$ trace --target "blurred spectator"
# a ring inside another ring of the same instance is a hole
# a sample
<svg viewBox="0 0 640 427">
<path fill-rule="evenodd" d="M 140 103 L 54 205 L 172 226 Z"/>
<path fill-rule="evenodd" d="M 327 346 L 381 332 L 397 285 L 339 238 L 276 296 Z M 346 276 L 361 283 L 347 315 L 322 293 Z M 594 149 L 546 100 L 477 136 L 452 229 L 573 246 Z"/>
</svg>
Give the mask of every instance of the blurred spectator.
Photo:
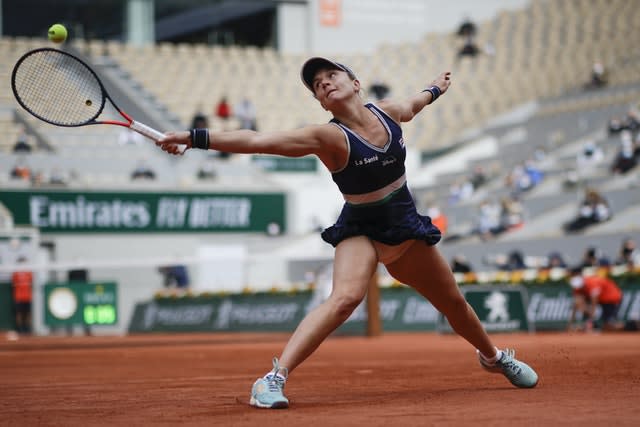
<svg viewBox="0 0 640 427">
<path fill-rule="evenodd" d="M 597 247 L 592 246 L 585 249 L 584 253 L 579 266 L 584 269 L 589 268 L 607 267 L 610 265 L 610 261 L 607 257 L 603 255 Z"/>
<path fill-rule="evenodd" d="M 473 37 L 477 34 L 477 27 L 475 23 L 471 19 L 469 16 L 464 16 L 463 20 L 459 26 L 456 35 L 463 38 Z"/>
<path fill-rule="evenodd" d="M 68 181 L 67 177 L 61 169 L 57 167 L 54 167 L 51 171 L 49 178 L 49 184 L 56 185 L 66 185 Z"/>
<path fill-rule="evenodd" d="M 637 249 L 635 240 L 629 237 L 624 239 L 621 245 L 620 250 L 618 256 L 615 261 L 615 265 L 622 265 L 626 266 L 629 270 L 633 270 L 637 267 L 640 267 L 640 251 Z"/>
<path fill-rule="evenodd" d="M 208 180 L 215 179 L 217 175 L 215 168 L 214 162 L 208 159 L 201 164 L 201 165 L 197 173 L 197 178 L 203 180 Z"/>
<path fill-rule="evenodd" d="M 547 268 L 551 269 L 556 268 L 563 268 L 561 269 L 567 268 L 567 264 L 564 259 L 564 258 L 560 252 L 556 252 L 554 251 L 549 254 L 547 258 Z"/>
<path fill-rule="evenodd" d="M 577 313 L 582 313 L 582 318 L 584 322 L 584 330 L 589 332 L 595 328 L 599 328 L 603 330 L 621 330 L 625 327 L 617 320 L 617 316 L 620 304 L 622 300 L 622 292 L 615 282 L 609 278 L 597 276 L 584 276 L 582 267 L 577 267 L 570 270 L 569 283 L 573 289 L 574 301 L 568 324 L 568 330 L 576 330 Z M 598 324 L 594 324 L 597 305 L 601 306 L 601 314 Z"/>
<path fill-rule="evenodd" d="M 194 129 L 199 129 L 208 128 L 209 126 L 208 119 L 206 115 L 202 111 L 201 107 L 199 105 L 196 112 L 192 118 L 191 124 L 191 128 Z"/>
<path fill-rule="evenodd" d="M 622 120 L 618 117 L 613 117 L 609 120 L 608 127 L 608 131 L 610 135 L 616 134 L 620 132 L 625 128 Z"/>
<path fill-rule="evenodd" d="M 20 130 L 17 137 L 16 141 L 13 147 L 13 153 L 28 153 L 32 151 L 32 147 L 29 142 L 30 136 L 26 131 L 24 125 L 20 125 Z"/>
<path fill-rule="evenodd" d="M 527 268 L 525 261 L 524 255 L 521 251 L 516 249 L 507 254 L 488 255 L 483 258 L 484 263 L 490 266 L 497 268 L 502 271 L 514 271 L 521 270 Z"/>
<path fill-rule="evenodd" d="M 469 261 L 468 261 L 464 255 L 460 254 L 456 254 L 451 261 L 451 268 L 454 273 L 458 273 L 467 274 L 473 272 L 473 268 Z"/>
<path fill-rule="evenodd" d="M 506 232 L 521 227 L 524 222 L 524 209 L 518 198 L 508 197 L 502 197 L 501 203 L 500 220 L 500 227 L 498 232 Z"/>
<path fill-rule="evenodd" d="M 25 269 L 19 269 L 12 273 L 13 302 L 15 317 L 15 325 L 16 331 L 20 334 L 27 334 L 31 333 L 32 294 L 33 282 L 33 273 Z M 17 263 L 22 264 L 28 260 L 22 256 L 18 258 Z"/>
<path fill-rule="evenodd" d="M 449 191 L 449 204 L 452 205 L 468 200 L 473 195 L 474 191 L 473 185 L 470 180 L 466 178 L 462 178 L 451 184 Z"/>
<path fill-rule="evenodd" d="M 10 175 L 11 179 L 29 181 L 31 178 L 31 170 L 24 159 L 20 157 L 17 161 L 15 165 L 12 169 Z"/>
<path fill-rule="evenodd" d="M 39 170 L 31 174 L 31 185 L 35 187 L 38 187 L 47 184 L 47 179 L 44 173 L 44 172 Z"/>
<path fill-rule="evenodd" d="M 479 217 L 476 232 L 480 237 L 481 239 L 486 240 L 492 239 L 495 235 L 499 233 L 501 227 L 500 220 L 501 208 L 499 204 L 493 201 L 488 201 L 484 200 L 479 207 Z"/>
<path fill-rule="evenodd" d="M 589 82 L 585 86 L 586 89 L 594 89 L 599 88 L 605 86 L 607 82 L 606 71 L 604 64 L 600 60 L 596 60 L 592 65 L 591 76 Z"/>
<path fill-rule="evenodd" d="M 427 217 L 428 215 L 431 219 L 432 222 L 441 232 L 443 236 L 447 233 L 448 223 L 448 218 L 441 210 L 438 206 L 434 206 L 429 208 L 427 212 Z"/>
<path fill-rule="evenodd" d="M 576 163 L 577 169 L 580 174 L 585 174 L 585 171 L 591 171 L 604 160 L 604 154 L 603 150 L 599 147 L 592 141 L 589 141 L 584 144 L 583 148 L 576 157 Z"/>
<path fill-rule="evenodd" d="M 564 228 L 566 232 L 576 232 L 581 231 L 589 226 L 607 221 L 613 216 L 607 200 L 598 192 L 594 189 L 587 188 L 585 197 L 579 207 L 578 212 L 575 218 L 569 222 L 565 224 Z"/>
<path fill-rule="evenodd" d="M 220 100 L 216 106 L 215 111 L 215 116 L 224 121 L 226 121 L 231 117 L 232 113 L 231 107 L 228 102 L 226 97 L 224 95 Z"/>
<path fill-rule="evenodd" d="M 474 189 L 474 191 L 483 186 L 488 180 L 487 174 L 482 166 L 478 165 L 474 167 L 474 169 L 470 178 L 470 181 Z"/>
<path fill-rule="evenodd" d="M 625 174 L 636 167 L 638 162 L 638 151 L 634 145 L 632 132 L 628 130 L 623 130 L 620 135 L 621 146 L 615 158 L 611 167 L 611 172 L 615 174 Z"/>
<path fill-rule="evenodd" d="M 458 52 L 458 58 L 461 58 L 465 56 L 474 57 L 478 55 L 481 52 L 477 45 L 472 37 L 468 37 L 465 41 L 463 45 Z"/>
<path fill-rule="evenodd" d="M 155 173 L 148 165 L 146 160 L 142 159 L 138 163 L 131 175 L 131 180 L 144 179 L 153 180 L 157 177 Z"/>
<path fill-rule="evenodd" d="M 480 51 L 475 41 L 475 37 L 477 33 L 477 26 L 469 17 L 465 17 L 461 23 L 457 31 L 456 35 L 464 40 L 463 46 L 459 49 L 458 54 L 458 58 L 465 56 L 476 56 Z"/>
<path fill-rule="evenodd" d="M 626 130 L 633 132 L 640 130 L 640 115 L 636 108 L 631 108 L 622 118 L 617 116 L 612 117 L 609 121 L 608 126 L 608 130 L 610 135 L 616 134 Z"/>
<path fill-rule="evenodd" d="M 586 182 L 596 174 L 598 166 L 603 163 L 605 158 L 603 150 L 591 141 L 587 141 L 581 150 L 576 156 L 576 168 L 567 172 L 563 185 L 568 189 L 574 188 L 580 184 Z"/>
<path fill-rule="evenodd" d="M 190 285 L 190 281 L 187 269 L 184 265 L 170 265 L 168 266 L 162 266 L 158 268 L 163 277 L 163 286 L 165 290 L 172 293 L 177 292 L 187 292 Z"/>
<path fill-rule="evenodd" d="M 384 82 L 379 78 L 376 78 L 370 86 L 369 90 L 373 95 L 374 101 L 378 101 L 388 97 L 389 93 L 390 93 L 390 89 L 389 85 Z"/>
<path fill-rule="evenodd" d="M 234 112 L 236 117 L 239 121 L 240 125 L 240 129 L 247 129 L 257 131 L 257 125 L 256 110 L 254 104 L 246 97 L 235 107 Z"/>
<path fill-rule="evenodd" d="M 542 180 L 545 174 L 531 160 L 527 160 L 526 162 L 516 165 L 511 171 L 507 177 L 506 181 L 507 185 L 511 187 L 516 194 L 528 191 L 538 185 Z"/>
</svg>

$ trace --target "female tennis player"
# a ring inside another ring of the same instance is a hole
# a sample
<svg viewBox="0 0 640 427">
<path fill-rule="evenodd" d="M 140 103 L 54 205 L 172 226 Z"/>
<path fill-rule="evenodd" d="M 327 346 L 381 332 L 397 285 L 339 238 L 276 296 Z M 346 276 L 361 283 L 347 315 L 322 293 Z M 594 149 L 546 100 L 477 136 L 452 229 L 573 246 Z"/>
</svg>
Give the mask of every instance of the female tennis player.
<svg viewBox="0 0 640 427">
<path fill-rule="evenodd" d="M 290 405 L 283 392 L 288 375 L 317 349 L 322 342 L 349 317 L 365 296 L 370 279 L 381 261 L 396 280 L 412 287 L 429 301 L 446 317 L 453 329 L 476 349 L 481 366 L 491 372 L 502 373 L 515 387 L 532 388 L 538 383 L 538 375 L 528 365 L 515 359 L 513 350 L 500 350 L 492 342 L 475 313 L 463 296 L 446 261 L 435 246 L 442 236 L 429 217 L 419 215 L 407 185 L 404 163 L 406 152 L 400 123 L 410 121 L 427 106 L 447 91 L 451 83 L 451 72 L 443 72 L 425 89 L 401 101 L 383 100 L 376 104 L 363 102 L 360 96 L 361 83 L 349 67 L 325 58 L 314 57 L 304 63 L 301 72 L 302 83 L 311 91 L 322 107 L 334 116 L 329 123 L 309 126 L 290 131 L 260 132 L 245 130 L 210 132 L 204 129 L 170 133 L 156 144 L 171 154 L 179 154 L 182 146 L 236 153 L 262 153 L 293 157 L 316 155 L 329 170 L 346 202 L 335 224 L 322 232 L 322 238 L 335 247 L 333 289 L 328 299 L 305 317 L 292 335 L 279 358 L 273 358 L 273 369 L 253 384 L 250 403 L 259 408 L 286 408 Z"/>
</svg>

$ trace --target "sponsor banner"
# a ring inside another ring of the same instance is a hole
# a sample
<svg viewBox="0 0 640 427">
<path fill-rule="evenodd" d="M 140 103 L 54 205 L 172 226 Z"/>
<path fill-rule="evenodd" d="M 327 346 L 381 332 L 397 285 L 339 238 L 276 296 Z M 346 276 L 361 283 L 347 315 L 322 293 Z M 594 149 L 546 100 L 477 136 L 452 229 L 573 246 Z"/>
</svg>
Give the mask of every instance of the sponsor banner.
<svg viewBox="0 0 640 427">
<path fill-rule="evenodd" d="M 236 193 L 213 194 L 203 193 L 174 193 L 92 192 L 12 190 L 0 192 L 0 200 L 12 213 L 16 224 L 27 224 L 38 228 L 42 233 L 59 232 L 69 233 L 168 232 L 264 232 L 269 224 L 276 221 L 284 231 L 286 227 L 285 206 L 285 193 L 242 194 Z"/>
<path fill-rule="evenodd" d="M 184 331 L 293 331 L 308 312 L 317 306 L 319 302 L 310 291 L 290 295 L 280 294 L 235 295 L 226 297 L 166 298 L 136 305 L 133 317 L 129 328 L 130 332 Z M 380 313 L 384 330 L 391 331 L 415 331 L 436 330 L 438 312 L 431 304 L 411 289 L 381 289 Z M 344 324 L 337 330 L 337 334 L 365 334 L 367 321 L 366 304 L 361 304 Z"/>
<path fill-rule="evenodd" d="M 130 332 L 178 331 L 182 332 L 199 331 L 292 331 L 306 314 L 310 293 L 306 292 L 290 295 L 278 294 L 234 295 L 224 297 L 166 298 L 136 305 L 129 329 Z"/>
<path fill-rule="evenodd" d="M 483 326 L 488 333 L 501 332 L 533 331 L 533 324 L 527 319 L 527 300 L 526 289 L 521 286 L 511 286 L 507 287 L 498 285 L 488 286 L 471 285 L 462 287 L 465 298 L 477 314 Z M 441 318 L 440 331 L 452 332 L 452 329 L 443 315 Z"/>
<path fill-rule="evenodd" d="M 384 331 L 433 331 L 437 328 L 439 313 L 432 304 L 410 288 L 398 287 L 400 288 L 384 288 L 380 290 L 380 317 Z M 337 333 L 342 334 L 365 334 L 367 329 L 367 311 L 365 302 L 360 305 L 342 326 L 338 328 Z"/>
<path fill-rule="evenodd" d="M 165 298 L 137 304 L 129 328 L 133 332 L 180 331 L 293 331 L 304 316 L 321 302 L 310 292 L 300 292 L 294 294 L 272 293 L 218 297 L 203 297 Z M 537 330 L 565 330 L 569 318 L 572 301 L 571 289 L 568 285 L 494 286 L 469 285 L 462 288 L 465 297 L 476 312 L 488 332 L 530 331 Z M 409 287 L 381 288 L 380 314 L 384 331 L 435 331 L 451 332 L 451 328 L 441 314 L 426 300 Z M 622 287 L 624 295 L 619 314 L 620 320 L 640 320 L 640 283 Z M 366 304 L 362 303 L 335 333 L 365 335 L 367 319 Z"/>
<path fill-rule="evenodd" d="M 533 322 L 538 330 L 561 330 L 566 329 L 570 315 L 573 302 L 572 289 L 567 285 L 536 285 L 532 286 L 527 286 L 529 297 L 529 302 L 527 310 L 529 319 Z M 640 284 L 630 284 L 621 286 L 623 293 L 623 297 L 618 314 L 619 321 L 636 320 L 640 320 Z M 596 311 L 596 318 L 600 317 L 600 306 Z"/>
</svg>

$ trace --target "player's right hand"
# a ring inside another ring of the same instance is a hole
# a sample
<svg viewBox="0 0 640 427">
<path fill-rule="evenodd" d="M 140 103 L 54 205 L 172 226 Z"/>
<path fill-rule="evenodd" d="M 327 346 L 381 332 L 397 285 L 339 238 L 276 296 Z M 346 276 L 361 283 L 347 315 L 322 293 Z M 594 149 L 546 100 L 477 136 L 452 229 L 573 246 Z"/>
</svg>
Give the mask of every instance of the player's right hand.
<svg viewBox="0 0 640 427">
<path fill-rule="evenodd" d="M 182 131 L 178 132 L 167 132 L 164 138 L 156 142 L 156 145 L 160 147 L 164 151 L 170 154 L 176 155 L 180 155 L 184 153 L 187 149 L 191 148 L 191 143 L 192 143 L 189 131 Z M 180 147 L 185 145 L 187 147 Z"/>
</svg>

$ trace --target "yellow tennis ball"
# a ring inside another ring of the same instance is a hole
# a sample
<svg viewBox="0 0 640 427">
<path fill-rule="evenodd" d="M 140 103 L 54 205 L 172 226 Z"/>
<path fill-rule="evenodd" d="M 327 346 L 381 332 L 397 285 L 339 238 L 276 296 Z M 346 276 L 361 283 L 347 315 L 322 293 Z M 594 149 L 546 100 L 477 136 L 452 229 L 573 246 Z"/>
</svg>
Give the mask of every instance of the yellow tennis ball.
<svg viewBox="0 0 640 427">
<path fill-rule="evenodd" d="M 53 24 L 48 30 L 48 37 L 50 41 L 57 43 L 61 43 L 65 41 L 67 37 L 67 29 L 61 24 Z"/>
</svg>

